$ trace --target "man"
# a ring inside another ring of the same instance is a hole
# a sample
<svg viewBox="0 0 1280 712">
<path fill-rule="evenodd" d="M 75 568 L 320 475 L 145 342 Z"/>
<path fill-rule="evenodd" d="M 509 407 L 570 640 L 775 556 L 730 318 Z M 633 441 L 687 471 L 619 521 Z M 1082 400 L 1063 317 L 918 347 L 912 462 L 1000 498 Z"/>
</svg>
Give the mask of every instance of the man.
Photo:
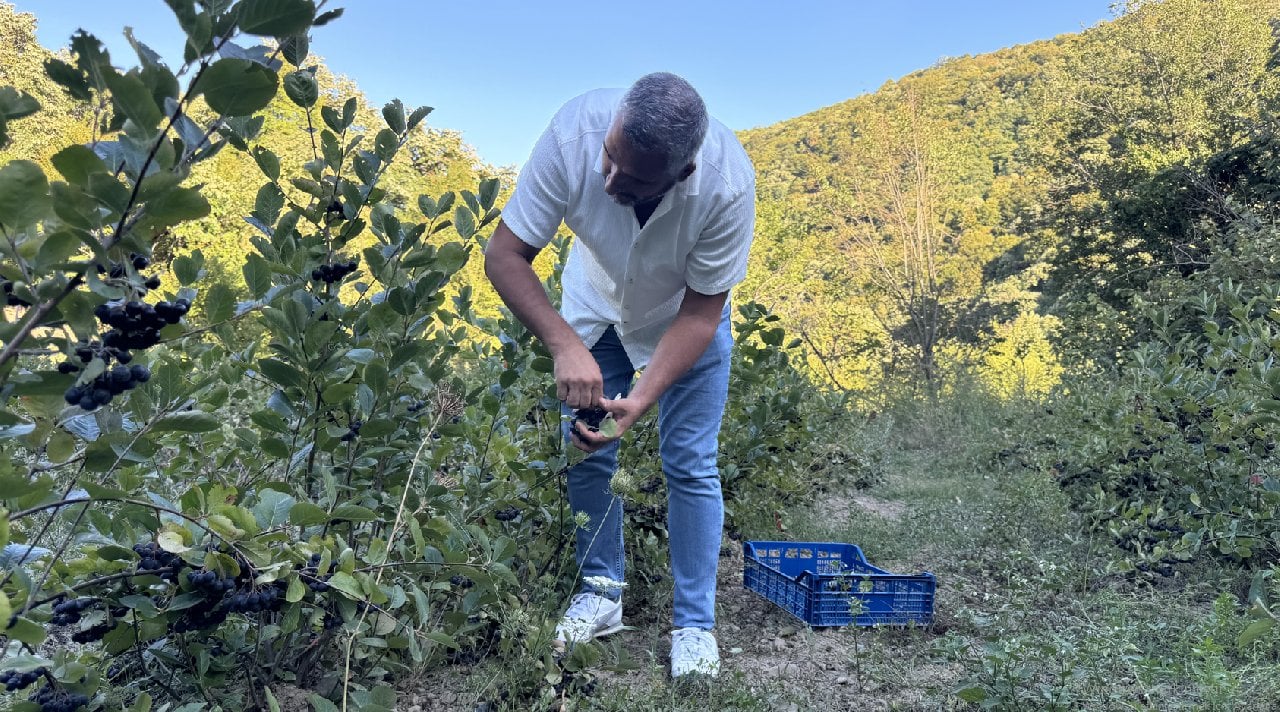
<svg viewBox="0 0 1280 712">
<path fill-rule="evenodd" d="M 557 640 L 572 643 L 621 629 L 621 592 L 615 583 L 623 581 L 622 505 L 608 486 L 617 464 L 618 438 L 657 404 L 662 467 L 668 484 L 668 523 L 674 590 L 673 677 L 695 672 L 717 675 L 720 661 L 713 633 L 716 572 L 723 519 L 723 504 L 716 460 L 718 434 L 727 396 L 731 345 L 729 289 L 744 278 L 754 223 L 754 169 L 731 130 L 708 117 L 702 99 L 685 80 L 665 72 L 642 77 L 628 90 L 596 90 L 572 99 L 559 110 L 535 146 L 485 253 L 485 272 L 507 306 L 545 344 L 553 356 L 557 394 L 567 415 L 577 409 L 604 408 L 617 421 L 616 437 L 606 437 L 578 422 L 564 436 L 590 455 L 567 473 L 572 510 L 587 513 L 589 524 L 576 532 L 576 556 L 585 582 L 557 629 Z M 553 309 L 530 263 L 550 241 L 563 221 L 576 236 L 564 271 L 562 312 Z"/>
</svg>

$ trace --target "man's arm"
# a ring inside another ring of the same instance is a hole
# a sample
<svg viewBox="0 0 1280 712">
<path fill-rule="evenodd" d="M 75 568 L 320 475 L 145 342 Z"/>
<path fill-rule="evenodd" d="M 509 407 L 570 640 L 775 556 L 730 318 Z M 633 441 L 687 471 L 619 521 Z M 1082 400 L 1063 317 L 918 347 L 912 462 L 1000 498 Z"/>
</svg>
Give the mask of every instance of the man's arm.
<svg viewBox="0 0 1280 712">
<path fill-rule="evenodd" d="M 506 305 L 520 321 L 546 345 L 554 360 L 557 397 L 573 408 L 592 407 L 602 399 L 603 383 L 598 365 L 576 333 L 552 306 L 531 264 L 541 250 L 524 242 L 501 220 L 485 250 L 485 273 Z"/>
<path fill-rule="evenodd" d="M 580 424 L 577 432 L 578 438 L 574 444 L 580 449 L 591 452 L 617 438 L 658 402 L 659 397 L 692 367 L 707 349 L 714 337 L 720 322 L 728 291 L 707 296 L 686 287 L 682 302 L 676 317 L 663 335 L 635 387 L 626 398 L 600 401 L 602 407 L 611 412 L 618 424 L 618 431 L 613 439 L 588 431 Z"/>
</svg>

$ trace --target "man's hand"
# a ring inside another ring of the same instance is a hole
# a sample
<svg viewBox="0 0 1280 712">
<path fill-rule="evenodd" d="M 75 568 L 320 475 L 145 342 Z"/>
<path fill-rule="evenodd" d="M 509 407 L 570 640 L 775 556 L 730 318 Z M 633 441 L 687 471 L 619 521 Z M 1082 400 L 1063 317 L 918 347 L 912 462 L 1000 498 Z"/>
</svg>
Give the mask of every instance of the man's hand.
<svg viewBox="0 0 1280 712">
<path fill-rule="evenodd" d="M 603 379 L 598 365 L 591 353 L 580 341 L 563 348 L 553 355 L 556 386 L 558 399 L 575 409 L 592 407 L 603 398 Z"/>
<path fill-rule="evenodd" d="M 607 411 L 613 418 L 616 424 L 616 432 L 610 437 L 598 432 L 593 432 L 580 420 L 574 423 L 571 439 L 575 447 L 588 453 L 596 451 L 621 437 L 653 405 L 633 398 L 599 399 L 597 405 Z"/>
</svg>

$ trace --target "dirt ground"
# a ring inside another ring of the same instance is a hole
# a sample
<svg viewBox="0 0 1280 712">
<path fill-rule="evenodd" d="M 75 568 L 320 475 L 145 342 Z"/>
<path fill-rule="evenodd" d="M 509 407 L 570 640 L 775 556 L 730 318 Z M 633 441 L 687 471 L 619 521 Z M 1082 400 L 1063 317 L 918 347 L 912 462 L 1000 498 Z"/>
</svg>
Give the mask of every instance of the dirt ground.
<svg viewBox="0 0 1280 712">
<path fill-rule="evenodd" d="M 931 644 L 948 626 L 940 616 L 929 629 L 811 629 L 789 613 L 742 586 L 743 554 L 739 543 L 725 539 L 719 566 L 717 637 L 722 658 L 722 674 L 717 684 L 748 686 L 771 709 L 785 711 L 822 710 L 826 711 L 933 710 L 944 708 L 959 671 L 932 660 Z M 605 639 L 612 645 L 616 640 L 635 668 L 622 672 L 600 671 L 598 697 L 608 697 L 610 692 L 663 689 L 669 686 L 670 593 L 662 600 L 624 599 L 624 623 L 632 628 Z M 407 712 L 473 712 L 487 707 L 463 688 L 465 676 L 455 667 L 450 682 L 435 676 L 413 694 L 402 695 Z M 843 501 L 828 500 L 833 511 L 822 511 L 823 516 L 846 518 L 857 508 L 891 519 L 904 515 L 904 505 L 859 494 Z M 915 573 L 912 562 L 876 562 L 889 570 Z M 594 708 L 585 699 L 582 708 Z M 940 586 L 939 600 L 946 595 Z"/>
</svg>

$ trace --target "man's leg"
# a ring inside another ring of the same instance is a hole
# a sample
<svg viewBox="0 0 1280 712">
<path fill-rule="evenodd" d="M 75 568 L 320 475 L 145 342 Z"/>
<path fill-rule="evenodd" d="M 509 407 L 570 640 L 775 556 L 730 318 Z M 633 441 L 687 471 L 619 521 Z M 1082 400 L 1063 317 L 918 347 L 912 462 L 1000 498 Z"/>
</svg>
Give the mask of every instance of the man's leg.
<svg viewBox="0 0 1280 712">
<path fill-rule="evenodd" d="M 618 443 L 616 442 L 591 454 L 569 470 L 567 476 L 569 501 L 573 513 L 585 512 L 589 519 L 587 527 L 576 529 L 576 557 L 582 577 L 598 576 L 618 581 L 624 581 L 624 557 L 622 533 L 622 502 L 610 491 L 610 482 L 617 466 Z M 605 398 L 612 398 L 619 393 L 628 394 L 636 372 L 611 326 L 591 349 L 602 373 Z M 581 590 L 594 592 L 616 600 L 620 595 L 620 589 L 597 590 L 581 584 Z M 572 448 L 567 420 L 561 429 L 567 446 Z M 562 412 L 572 417 L 572 410 L 562 404 Z"/>
<path fill-rule="evenodd" d="M 719 328 L 707 350 L 683 377 L 669 388 L 659 401 L 660 454 L 668 486 L 668 526 L 674 587 L 674 624 L 676 628 L 697 628 L 709 631 L 715 624 L 716 575 L 723 524 L 723 503 L 717 462 L 718 436 L 727 398 L 728 380 L 733 340 L 729 320 L 730 309 L 727 304 Z"/>
</svg>

